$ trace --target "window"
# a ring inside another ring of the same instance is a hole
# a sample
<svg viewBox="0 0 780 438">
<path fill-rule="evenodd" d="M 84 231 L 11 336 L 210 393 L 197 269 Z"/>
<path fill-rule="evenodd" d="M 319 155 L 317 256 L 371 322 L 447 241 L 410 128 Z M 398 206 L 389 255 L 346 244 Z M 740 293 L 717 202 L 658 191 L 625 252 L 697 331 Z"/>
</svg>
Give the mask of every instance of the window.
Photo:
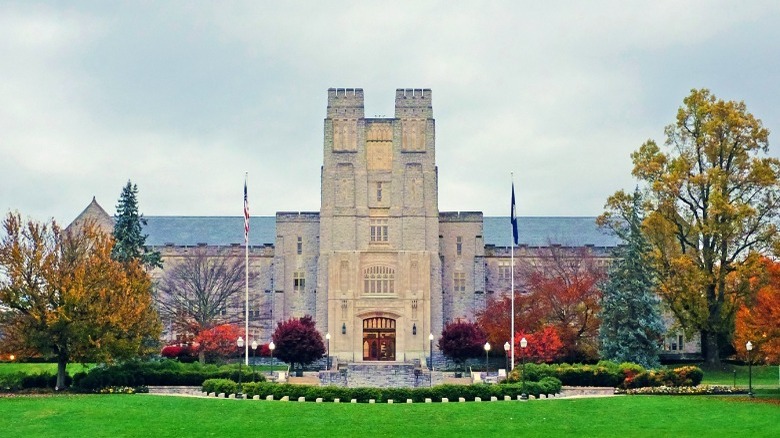
<svg viewBox="0 0 780 438">
<path fill-rule="evenodd" d="M 394 294 L 394 269 L 384 266 L 374 266 L 364 269 L 364 288 L 363 292 L 366 294 Z"/>
<path fill-rule="evenodd" d="M 456 239 L 456 251 L 458 256 L 460 256 L 462 253 L 462 238 L 461 236 L 457 236 Z"/>
<path fill-rule="evenodd" d="M 377 182 L 376 185 L 376 198 L 377 202 L 382 202 L 382 182 Z"/>
<path fill-rule="evenodd" d="M 454 284 L 453 288 L 454 292 L 465 292 L 466 288 L 465 286 L 466 282 L 465 273 L 461 272 L 455 272 L 453 280 Z"/>
<path fill-rule="evenodd" d="M 305 289 L 305 277 L 303 271 L 295 271 L 293 277 L 293 290 L 296 292 L 303 292 Z"/>
<path fill-rule="evenodd" d="M 663 349 L 667 351 L 678 351 L 682 352 L 684 349 L 684 338 L 682 334 L 672 334 L 664 340 L 664 344 Z"/>
<path fill-rule="evenodd" d="M 297 239 L 297 253 L 298 255 L 302 254 L 302 237 L 298 236 Z"/>
<path fill-rule="evenodd" d="M 380 243 L 388 242 L 388 219 L 384 218 L 371 218 L 370 221 L 370 242 L 375 243 Z"/>
<path fill-rule="evenodd" d="M 498 261 L 498 281 L 511 281 L 511 266 L 510 261 Z"/>
</svg>

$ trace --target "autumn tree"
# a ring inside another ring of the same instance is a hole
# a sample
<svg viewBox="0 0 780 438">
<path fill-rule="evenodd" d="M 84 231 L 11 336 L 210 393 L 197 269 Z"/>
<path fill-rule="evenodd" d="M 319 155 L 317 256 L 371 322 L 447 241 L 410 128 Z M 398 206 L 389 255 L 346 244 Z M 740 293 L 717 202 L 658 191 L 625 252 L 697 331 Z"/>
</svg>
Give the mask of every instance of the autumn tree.
<svg viewBox="0 0 780 438">
<path fill-rule="evenodd" d="M 202 331 L 195 337 L 194 342 L 195 349 L 201 357 L 209 359 L 229 357 L 241 352 L 237 344 L 238 338 L 244 335 L 243 330 L 236 325 L 230 324 L 222 324 Z"/>
<path fill-rule="evenodd" d="M 54 359 L 58 362 L 57 388 L 65 388 L 65 367 L 70 361 L 105 362 L 132 357 L 143 352 L 145 339 L 159 337 L 160 329 L 151 294 L 151 279 L 138 261 L 119 263 L 111 257 L 113 239 L 97 230 L 93 223 L 87 223 L 76 232 L 63 231 L 55 222 L 41 223 L 33 221 L 23 222 L 19 214 L 9 213 L 3 223 L 3 234 L 0 243 L 0 302 L 6 310 L 3 320 L 1 352 L 13 353 L 19 356 L 41 356 Z"/>
<path fill-rule="evenodd" d="M 245 267 L 243 258 L 224 252 L 212 254 L 205 248 L 198 248 L 180 260 L 169 262 L 161 280 L 157 286 L 156 298 L 161 318 L 180 332 L 197 336 L 200 332 L 225 323 L 237 322 L 236 315 L 226 310 L 239 299 L 245 287 Z M 256 276 L 250 275 L 250 287 Z M 201 362 L 206 358 L 201 356 Z"/>
<path fill-rule="evenodd" d="M 763 280 L 764 286 L 759 289 L 754 299 L 747 301 L 741 305 L 736 314 L 736 323 L 734 341 L 734 346 L 740 357 L 747 359 L 745 345 L 749 341 L 755 346 L 751 356 L 753 361 L 780 364 L 780 263 L 763 257 L 761 261 L 765 268 L 767 278 Z"/>
<path fill-rule="evenodd" d="M 143 228 L 147 223 L 142 214 L 139 213 L 137 197 L 138 189 L 136 185 L 129 180 L 123 188 L 117 206 L 117 212 L 114 217 L 115 221 L 113 236 L 115 243 L 112 254 L 116 260 L 124 262 L 131 260 L 139 260 L 148 268 L 162 267 L 161 254 L 157 251 L 149 250 L 145 244 L 147 235 L 143 234 Z"/>
<path fill-rule="evenodd" d="M 478 325 L 472 322 L 462 321 L 458 321 L 447 324 L 443 330 L 437 344 L 442 353 L 456 363 L 462 365 L 467 359 L 480 357 L 484 352 L 484 348 L 487 338 L 485 334 Z"/>
<path fill-rule="evenodd" d="M 542 251 L 533 259 L 522 263 L 520 269 L 523 287 L 527 290 L 528 298 L 534 307 L 534 312 L 539 318 L 534 325 L 530 320 L 527 327 L 517 327 L 518 331 L 526 330 L 533 331 L 549 325 L 555 327 L 563 343 L 563 355 L 566 360 L 573 361 L 591 360 L 597 358 L 599 321 L 597 317 L 600 307 L 601 291 L 599 286 L 605 275 L 604 268 L 598 264 L 596 259 L 588 248 L 570 248 L 552 245 Z"/>
<path fill-rule="evenodd" d="M 518 332 L 514 338 L 515 348 L 515 359 L 541 363 L 550 363 L 560 359 L 564 350 L 564 346 L 557 329 L 551 326 L 547 326 L 535 332 Z M 524 337 L 527 342 L 526 348 L 522 349 L 521 341 Z"/>
<path fill-rule="evenodd" d="M 648 214 L 643 230 L 652 248 L 652 257 L 659 281 L 658 293 L 686 331 L 700 333 L 705 360 L 712 365 L 720 363 L 721 347 L 729 347 L 736 310 L 757 292 L 747 280 L 756 275 L 758 255 L 777 244 L 778 234 L 775 222 L 778 216 L 780 160 L 768 156 L 768 133 L 761 121 L 748 112 L 744 103 L 717 99 L 708 89 L 693 90 L 678 111 L 676 121 L 665 129 L 666 139 L 664 151 L 651 139 L 632 154 L 633 175 L 643 183 Z M 608 199 L 607 210 L 601 220 L 608 223 L 622 217 L 620 211 L 629 195 L 620 191 Z"/>
<path fill-rule="evenodd" d="M 306 315 L 300 318 L 291 318 L 286 321 L 280 321 L 272 337 L 276 347 L 275 356 L 281 360 L 292 365 L 298 364 L 302 367 L 315 361 L 323 356 L 325 352 L 325 346 L 321 334 L 317 331 L 315 323 L 313 319 L 310 315 Z"/>
<path fill-rule="evenodd" d="M 655 292 L 655 274 L 650 261 L 650 248 L 641 230 L 642 215 L 641 195 L 638 190 L 633 194 L 632 205 L 624 210 L 629 215 L 620 223 L 615 225 L 615 232 L 626 243 L 615 251 L 615 259 L 608 273 L 608 278 L 603 288 L 600 317 L 601 321 L 599 332 L 601 358 L 617 362 L 630 362 L 637 363 L 647 368 L 657 367 L 661 340 L 664 333 L 664 324 L 662 319 L 659 300 Z"/>
<path fill-rule="evenodd" d="M 513 338 L 510 334 L 511 326 L 511 297 L 506 294 L 489 298 L 484 308 L 475 311 L 476 324 L 485 334 L 490 345 L 502 345 Z M 532 294 L 515 293 L 515 311 L 514 315 L 516 331 L 529 332 L 539 330 L 545 323 L 546 319 L 545 309 L 535 303 Z"/>
</svg>

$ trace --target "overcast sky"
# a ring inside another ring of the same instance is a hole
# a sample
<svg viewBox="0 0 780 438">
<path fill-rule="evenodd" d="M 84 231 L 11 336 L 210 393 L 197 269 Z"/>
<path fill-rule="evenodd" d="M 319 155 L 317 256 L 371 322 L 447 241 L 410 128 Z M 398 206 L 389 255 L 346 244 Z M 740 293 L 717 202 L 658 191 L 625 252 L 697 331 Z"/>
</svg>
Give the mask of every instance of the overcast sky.
<svg viewBox="0 0 780 438">
<path fill-rule="evenodd" d="M 440 211 L 477 210 L 491 216 L 509 214 L 510 172 L 514 172 L 519 216 L 594 216 L 601 213 L 606 198 L 619 188 L 632 189 L 630 153 L 651 137 L 663 144 L 663 132 L 692 88 L 709 88 L 719 99 L 742 100 L 770 131 L 770 155 L 778 156 L 776 135 L 780 135 L 780 1 L 627 2 L 617 1 L 369 2 L 0 2 L 0 208 L 42 220 L 53 217 L 67 224 L 95 197 L 112 215 L 122 187 L 129 178 L 139 186 L 140 211 L 146 215 L 241 215 L 244 171 L 248 171 L 251 214 L 272 215 L 277 211 L 319 211 L 324 116 L 328 87 L 364 88 L 367 116 L 393 116 L 395 88 L 432 88 L 435 120 Z"/>
</svg>

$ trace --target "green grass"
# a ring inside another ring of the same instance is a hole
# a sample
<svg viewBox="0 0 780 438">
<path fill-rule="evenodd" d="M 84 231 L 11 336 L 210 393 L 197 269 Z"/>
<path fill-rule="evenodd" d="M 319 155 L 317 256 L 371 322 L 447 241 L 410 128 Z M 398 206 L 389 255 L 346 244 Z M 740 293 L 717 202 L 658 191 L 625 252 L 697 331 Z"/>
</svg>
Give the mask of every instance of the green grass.
<svg viewBox="0 0 780 438">
<path fill-rule="evenodd" d="M 57 371 L 57 363 L 21 363 L 9 362 L 7 363 L 0 363 L 0 375 L 11 374 L 19 372 L 22 372 L 26 374 L 38 374 L 42 372 L 47 372 L 54 375 Z M 78 372 L 83 371 L 91 367 L 91 363 L 85 366 L 77 363 L 69 363 L 66 369 L 71 376 Z"/>
<path fill-rule="evenodd" d="M 204 436 L 326 437 L 445 436 L 558 436 L 565 435 L 588 436 L 780 436 L 780 405 L 750 401 L 743 397 L 711 397 L 637 396 L 585 399 L 543 400 L 526 402 L 499 402 L 432 404 L 349 404 L 248 401 L 171 397 L 147 395 L 69 396 L 0 398 L 4 436 L 88 436 L 92 437 L 153 436 L 157 437 Z"/>
<path fill-rule="evenodd" d="M 736 371 L 736 385 L 740 387 L 747 387 L 749 379 L 749 367 L 725 364 L 717 369 L 712 369 L 702 368 L 704 372 L 703 384 L 711 384 L 724 385 L 733 386 L 735 379 L 734 371 Z M 754 387 L 773 388 L 780 388 L 778 365 L 772 365 L 770 366 L 752 366 L 752 379 Z"/>
</svg>

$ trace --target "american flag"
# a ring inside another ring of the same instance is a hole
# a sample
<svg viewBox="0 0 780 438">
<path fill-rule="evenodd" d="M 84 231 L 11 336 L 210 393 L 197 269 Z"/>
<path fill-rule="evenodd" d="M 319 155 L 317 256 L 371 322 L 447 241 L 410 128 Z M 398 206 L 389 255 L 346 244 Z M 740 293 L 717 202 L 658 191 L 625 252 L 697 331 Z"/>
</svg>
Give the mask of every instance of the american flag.
<svg viewBox="0 0 780 438">
<path fill-rule="evenodd" d="M 245 243 L 249 244 L 248 243 L 249 227 L 249 208 L 248 203 L 247 186 L 247 182 L 245 177 L 244 192 L 244 211 L 245 239 Z"/>
</svg>

